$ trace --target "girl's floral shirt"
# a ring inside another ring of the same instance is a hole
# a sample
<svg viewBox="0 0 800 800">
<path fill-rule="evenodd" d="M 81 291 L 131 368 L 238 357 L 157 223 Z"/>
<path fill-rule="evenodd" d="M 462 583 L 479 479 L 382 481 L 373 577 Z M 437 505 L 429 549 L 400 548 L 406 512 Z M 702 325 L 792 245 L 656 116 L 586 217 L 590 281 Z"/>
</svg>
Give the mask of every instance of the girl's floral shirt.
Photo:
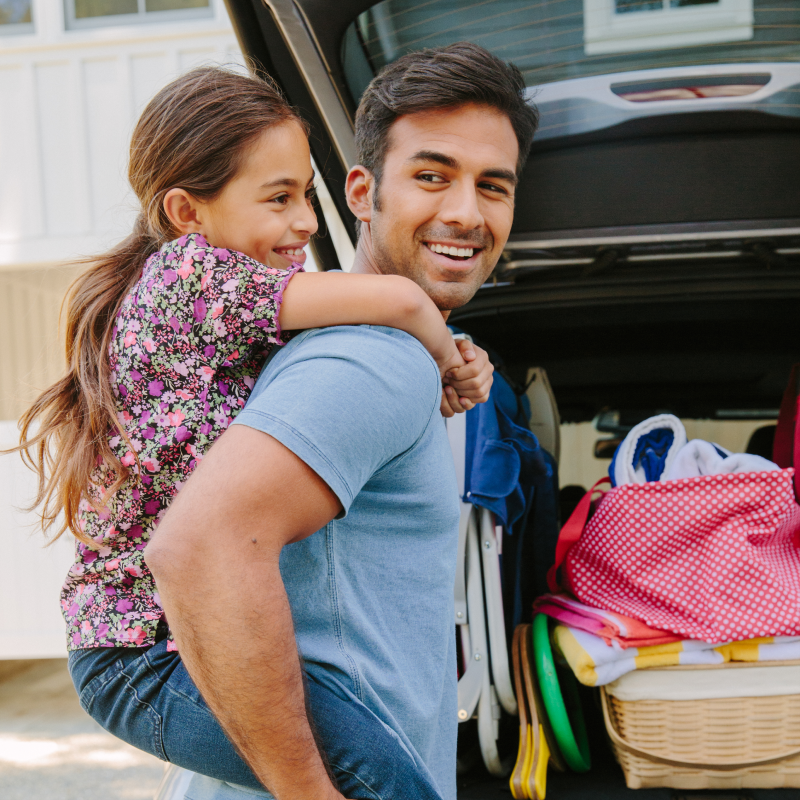
<svg viewBox="0 0 800 800">
<path fill-rule="evenodd" d="M 239 252 L 210 247 L 200 234 L 192 234 L 167 244 L 147 260 L 141 277 L 123 302 L 114 327 L 109 354 L 113 389 L 117 402 L 119 426 L 125 430 L 131 446 L 116 431 L 112 431 L 111 448 L 138 479 L 130 478 L 107 503 L 107 511 L 98 514 L 85 500 L 80 506 L 80 528 L 97 544 L 96 550 L 76 541 L 76 560 L 69 572 L 60 597 L 70 649 L 116 646 L 146 647 L 155 643 L 156 628 L 164 615 L 153 578 L 143 559 L 143 550 L 172 499 L 210 446 L 244 406 L 270 349 L 285 342 L 278 321 L 283 289 L 301 266 L 296 264 L 284 271 L 267 267 Z M 112 484 L 106 468 L 98 468 L 93 482 L 100 488 Z"/>
</svg>

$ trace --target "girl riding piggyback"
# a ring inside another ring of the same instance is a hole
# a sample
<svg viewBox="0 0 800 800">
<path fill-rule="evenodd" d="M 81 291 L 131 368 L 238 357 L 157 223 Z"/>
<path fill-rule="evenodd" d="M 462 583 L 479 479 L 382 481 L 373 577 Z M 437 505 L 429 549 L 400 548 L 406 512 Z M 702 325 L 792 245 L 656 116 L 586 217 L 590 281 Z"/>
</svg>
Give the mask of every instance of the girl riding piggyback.
<svg viewBox="0 0 800 800">
<path fill-rule="evenodd" d="M 67 305 L 67 375 L 42 394 L 22 418 L 22 446 L 40 476 L 38 497 L 45 527 L 55 524 L 77 537 L 76 558 L 61 593 L 62 609 L 67 624 L 70 665 L 79 688 L 75 664 L 81 662 L 80 675 L 98 678 L 121 663 L 115 654 L 145 651 L 169 635 L 155 584 L 142 554 L 162 515 L 206 451 L 243 408 L 270 351 L 286 343 L 293 329 L 366 323 L 399 328 L 418 338 L 436 361 L 446 384 L 441 410 L 448 416 L 487 399 L 486 367 L 465 363 L 437 308 L 421 288 L 405 277 L 304 272 L 305 248 L 318 226 L 312 206 L 314 180 L 305 124 L 270 83 L 217 68 L 202 68 L 187 74 L 163 89 L 147 106 L 133 133 L 128 177 L 142 207 L 132 234 L 112 251 L 94 260 L 74 285 Z M 223 769 L 213 776 L 252 784 L 241 762 L 232 773 Z M 117 717 L 116 734 L 145 749 L 152 749 L 127 732 L 124 714 Z M 100 705 L 83 703 L 102 724 Z"/>
</svg>

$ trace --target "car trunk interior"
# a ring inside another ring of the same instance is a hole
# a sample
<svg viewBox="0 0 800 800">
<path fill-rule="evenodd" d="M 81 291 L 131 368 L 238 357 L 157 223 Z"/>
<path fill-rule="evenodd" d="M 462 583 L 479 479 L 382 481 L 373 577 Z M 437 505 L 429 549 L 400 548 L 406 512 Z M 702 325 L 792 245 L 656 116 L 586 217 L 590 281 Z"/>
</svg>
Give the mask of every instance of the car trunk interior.
<svg viewBox="0 0 800 800">
<path fill-rule="evenodd" d="M 773 426 L 792 364 L 800 359 L 800 236 L 789 232 L 800 223 L 800 198 L 785 177 L 800 176 L 800 130 L 752 130 L 753 120 L 731 118 L 723 134 L 720 119 L 692 120 L 658 119 L 634 131 L 613 129 L 600 134 L 535 144 L 521 182 L 512 238 L 492 281 L 466 306 L 452 313 L 452 322 L 497 353 L 507 376 L 522 390 L 533 366 L 546 369 L 561 419 L 562 517 L 567 515 L 585 488 L 607 471 L 614 444 L 597 458 L 598 441 L 616 440 L 636 423 L 657 413 L 670 412 L 683 419 L 692 434 L 740 451 L 750 445 L 769 458 L 769 429 L 765 440 L 752 432 Z M 606 741 L 596 690 L 583 690 L 594 764 L 588 774 L 549 772 L 548 796 L 558 800 L 585 798 L 699 798 L 713 793 L 657 789 L 628 790 Z M 459 798 L 481 800 L 503 796 L 478 765 L 466 779 Z M 790 798 L 797 790 L 763 789 L 715 793 L 721 798 Z M 690 234 L 711 231 L 719 237 L 699 242 Z"/>
<path fill-rule="evenodd" d="M 504 372 L 518 389 L 524 389 L 533 366 L 546 369 L 561 419 L 562 520 L 577 501 L 576 484 L 585 488 L 607 471 L 614 445 L 600 453 L 603 441 L 616 440 L 636 423 L 657 413 L 670 412 L 684 420 L 691 435 L 711 439 L 736 451 L 746 449 L 771 457 L 770 435 L 793 362 L 800 360 L 800 237 L 787 231 L 800 223 L 799 195 L 779 175 L 783 169 L 764 169 L 763 148 L 755 151 L 751 133 L 729 131 L 721 137 L 710 132 L 655 133 L 651 140 L 614 138 L 613 142 L 561 142 L 534 149 L 522 180 L 512 238 L 493 278 L 467 306 L 452 313 L 450 320 L 498 355 Z M 628 790 L 605 739 L 596 690 L 583 691 L 593 748 L 593 768 L 584 775 L 549 773 L 548 796 L 558 800 L 584 798 L 700 798 L 710 793 L 661 789 Z M 781 130 L 767 159 L 783 159 L 785 174 L 797 175 L 800 167 L 800 134 Z M 701 246 L 694 240 L 628 242 L 629 234 L 690 232 L 715 229 L 721 237 Z M 504 796 L 477 765 L 458 796 L 483 800 Z M 767 789 L 710 794 L 722 798 L 796 798 L 796 790 Z M 714 151 L 715 170 L 670 169 L 685 148 L 698 165 L 703 153 Z M 639 148 L 649 156 L 630 159 L 622 170 L 623 154 Z M 780 233 L 741 237 L 741 231 L 776 231 Z M 766 438 L 751 433 L 766 427 Z M 609 244 L 585 244 L 602 238 Z"/>
<path fill-rule="evenodd" d="M 607 470 L 613 448 L 601 446 L 653 414 L 670 411 L 693 426 L 692 431 L 734 449 L 745 449 L 754 431 L 774 424 L 791 367 L 800 357 L 800 117 L 739 108 L 688 113 L 647 115 L 579 134 L 537 137 L 518 189 L 515 220 L 509 243 L 490 281 L 449 319 L 489 349 L 516 390 L 524 391 L 533 367 L 546 370 L 561 420 L 561 483 L 582 485 Z M 307 86 L 298 78 L 286 38 L 276 34 L 273 14 L 257 0 L 228 0 L 244 50 L 278 80 L 312 125 L 311 148 L 343 223 L 351 230 L 353 219 L 343 202 L 345 168 L 328 143 L 326 123 Z M 549 772 L 548 797 L 553 800 L 694 799 L 711 796 L 726 800 L 785 800 L 798 797 L 798 790 L 757 789 L 702 792 L 667 789 L 628 790 L 606 742 L 596 690 L 582 690 L 590 731 L 593 767 L 587 774 Z M 363 0 L 343 0 L 334 12 L 327 0 L 299 0 L 297 17 L 311 32 L 346 114 L 352 118 L 356 106 L 352 87 L 359 82 L 347 73 L 347 37 L 353 20 L 372 4 Z M 507 781 L 488 777 L 471 742 L 470 722 L 461 727 L 460 755 L 466 770 L 460 779 L 459 800 L 489 800 L 510 796 Z M 316 244 L 321 264 L 337 263 L 329 236 Z M 516 756 L 517 722 L 507 718 L 506 755 Z M 769 456 L 769 431 L 753 439 L 754 452 Z M 557 105 L 542 115 L 541 131 L 560 113 Z M 632 55 L 618 70 L 640 68 Z M 652 87 L 635 85 L 632 90 L 646 94 Z M 445 43 L 429 36 L 425 46 Z"/>
<path fill-rule="evenodd" d="M 603 409 L 616 409 L 643 418 L 659 409 L 692 419 L 747 418 L 760 410 L 777 410 L 790 368 L 799 355 L 800 235 L 800 122 L 750 113 L 720 112 L 654 116 L 584 135 L 558 137 L 535 142 L 518 190 L 514 225 L 508 248 L 491 281 L 467 306 L 454 312 L 451 320 L 497 351 L 517 384 L 524 383 L 529 366 L 546 368 L 564 422 L 587 422 Z"/>
</svg>

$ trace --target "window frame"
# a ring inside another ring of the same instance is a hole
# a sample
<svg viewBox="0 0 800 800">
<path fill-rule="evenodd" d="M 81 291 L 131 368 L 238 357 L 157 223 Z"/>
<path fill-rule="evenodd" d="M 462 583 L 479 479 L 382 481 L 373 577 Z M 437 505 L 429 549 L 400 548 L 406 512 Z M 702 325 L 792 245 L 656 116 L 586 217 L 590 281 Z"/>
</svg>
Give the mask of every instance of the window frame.
<svg viewBox="0 0 800 800">
<path fill-rule="evenodd" d="M 745 41 L 753 38 L 753 0 L 719 0 L 718 4 L 693 5 L 680 8 L 665 8 L 622 13 L 616 13 L 615 0 L 583 0 L 584 12 L 584 49 L 587 56 L 695 46 L 704 44 Z"/>
<path fill-rule="evenodd" d="M 146 11 L 146 0 L 137 0 L 138 9 L 137 13 L 107 15 L 80 19 L 75 16 L 75 6 L 76 0 L 63 0 L 65 30 L 70 31 L 103 28 L 115 26 L 148 24 L 160 22 L 172 22 L 199 19 L 206 19 L 214 17 L 215 12 L 213 0 L 209 0 L 206 7 L 167 10 L 163 11 Z"/>
<path fill-rule="evenodd" d="M 36 30 L 34 14 L 34 8 L 35 2 L 31 0 L 30 4 L 31 18 L 31 22 L 12 23 L 0 24 L 0 37 L 10 35 L 10 36 L 17 35 L 34 34 Z"/>
</svg>

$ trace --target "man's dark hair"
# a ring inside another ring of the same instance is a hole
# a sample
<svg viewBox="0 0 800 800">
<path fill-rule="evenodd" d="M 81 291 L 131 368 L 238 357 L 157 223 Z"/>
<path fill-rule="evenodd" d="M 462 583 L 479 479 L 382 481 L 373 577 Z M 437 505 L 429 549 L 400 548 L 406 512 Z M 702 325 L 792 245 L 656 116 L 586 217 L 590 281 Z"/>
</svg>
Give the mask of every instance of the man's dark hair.
<svg viewBox="0 0 800 800">
<path fill-rule="evenodd" d="M 370 83 L 362 96 L 356 115 L 355 137 L 358 163 L 368 168 L 379 184 L 388 145 L 390 128 L 397 118 L 414 113 L 454 107 L 469 103 L 483 104 L 496 109 L 506 115 L 511 123 L 519 145 L 517 173 L 521 172 L 527 158 L 538 122 L 538 111 L 526 97 L 524 80 L 519 68 L 498 58 L 480 46 L 467 42 L 460 42 L 448 46 L 409 53 L 385 67 Z"/>
</svg>

